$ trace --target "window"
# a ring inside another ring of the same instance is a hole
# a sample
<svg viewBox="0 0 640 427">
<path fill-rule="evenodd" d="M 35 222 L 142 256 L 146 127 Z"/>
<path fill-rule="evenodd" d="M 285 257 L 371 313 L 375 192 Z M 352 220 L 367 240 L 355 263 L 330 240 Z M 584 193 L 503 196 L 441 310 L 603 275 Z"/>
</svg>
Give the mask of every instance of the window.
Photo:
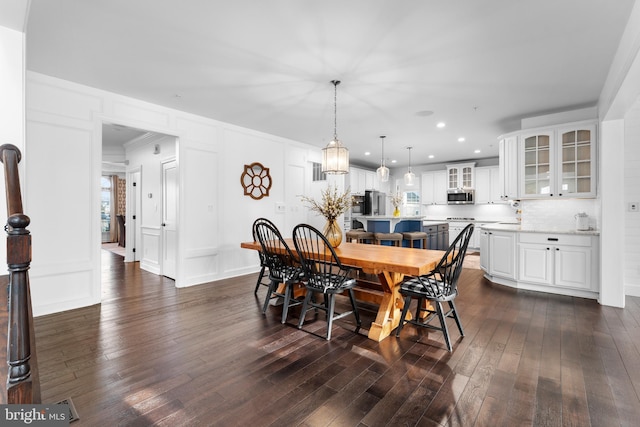
<svg viewBox="0 0 640 427">
<path fill-rule="evenodd" d="M 101 176 L 101 229 L 103 238 L 101 239 L 104 241 L 109 241 L 111 237 L 105 237 L 110 235 L 111 209 L 111 181 L 110 177 L 106 176 Z"/>
<path fill-rule="evenodd" d="M 414 191 L 406 191 L 408 192 L 404 192 L 404 204 L 419 205 L 420 203 L 420 198 L 418 193 Z"/>
<path fill-rule="evenodd" d="M 326 181 L 326 173 L 322 172 L 322 164 L 320 163 L 312 162 L 313 172 L 312 182 L 321 181 Z"/>
</svg>

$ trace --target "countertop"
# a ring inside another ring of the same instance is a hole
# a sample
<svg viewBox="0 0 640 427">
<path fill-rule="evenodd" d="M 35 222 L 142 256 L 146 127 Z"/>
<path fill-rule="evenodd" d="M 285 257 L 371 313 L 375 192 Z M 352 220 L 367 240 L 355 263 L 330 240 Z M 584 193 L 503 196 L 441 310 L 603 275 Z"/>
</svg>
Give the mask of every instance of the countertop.
<svg viewBox="0 0 640 427">
<path fill-rule="evenodd" d="M 563 229 L 550 226 L 546 227 L 535 227 L 514 223 L 489 223 L 481 226 L 481 229 L 501 231 L 526 232 L 529 233 L 546 233 L 563 234 L 586 235 L 600 235 L 599 230 L 592 229 L 588 230 Z"/>
<path fill-rule="evenodd" d="M 425 217 L 423 216 L 403 216 L 383 215 L 373 215 L 369 216 L 354 216 L 355 219 L 378 220 L 421 220 Z"/>
</svg>

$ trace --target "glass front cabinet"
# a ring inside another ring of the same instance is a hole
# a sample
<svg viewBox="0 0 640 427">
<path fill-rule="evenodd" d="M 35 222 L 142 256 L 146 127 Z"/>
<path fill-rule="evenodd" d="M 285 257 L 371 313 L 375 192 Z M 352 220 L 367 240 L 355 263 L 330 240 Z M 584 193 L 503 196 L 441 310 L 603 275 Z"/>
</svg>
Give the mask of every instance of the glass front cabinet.
<svg viewBox="0 0 640 427">
<path fill-rule="evenodd" d="M 570 125 L 549 130 L 527 132 L 519 134 L 520 154 L 520 198 L 584 197 L 595 197 L 596 191 L 595 166 L 595 142 L 596 132 L 595 123 Z"/>
</svg>

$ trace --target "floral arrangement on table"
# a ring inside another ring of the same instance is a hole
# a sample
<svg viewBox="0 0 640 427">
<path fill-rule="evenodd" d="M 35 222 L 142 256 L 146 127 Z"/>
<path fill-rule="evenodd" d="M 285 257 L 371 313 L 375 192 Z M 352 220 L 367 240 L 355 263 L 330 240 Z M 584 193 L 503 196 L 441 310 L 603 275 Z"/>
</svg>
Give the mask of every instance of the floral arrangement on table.
<svg viewBox="0 0 640 427">
<path fill-rule="evenodd" d="M 339 193 L 336 185 L 329 185 L 326 189 L 321 191 L 322 197 L 320 202 L 308 196 L 301 196 L 302 201 L 306 203 L 309 209 L 320 214 L 325 217 L 327 223 L 324 229 L 323 233 L 328 239 L 332 246 L 338 247 L 342 240 L 342 232 L 336 221 L 337 217 L 349 210 L 353 204 L 353 197 L 351 196 L 349 187 L 344 193 Z"/>
<path fill-rule="evenodd" d="M 302 201 L 308 204 L 308 206 L 311 210 L 320 214 L 325 217 L 329 221 L 335 221 L 337 217 L 349 210 L 353 204 L 353 198 L 350 194 L 350 189 L 347 189 L 344 193 L 340 194 L 336 185 L 332 186 L 329 186 L 321 192 L 322 198 L 320 202 L 310 197 L 306 196 L 301 197 Z"/>
<path fill-rule="evenodd" d="M 394 207 L 394 210 L 393 215 L 397 217 L 398 216 L 400 215 L 400 211 L 399 208 L 401 205 L 403 201 L 403 197 L 402 193 L 398 192 L 397 192 L 391 196 L 391 203 Z"/>
</svg>

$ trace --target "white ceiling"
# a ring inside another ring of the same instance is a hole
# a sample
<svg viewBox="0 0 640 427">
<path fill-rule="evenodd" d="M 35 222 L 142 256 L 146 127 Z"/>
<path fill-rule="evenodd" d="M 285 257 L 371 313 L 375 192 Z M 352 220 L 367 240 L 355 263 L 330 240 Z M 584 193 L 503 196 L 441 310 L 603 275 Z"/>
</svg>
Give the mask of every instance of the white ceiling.
<svg viewBox="0 0 640 427">
<path fill-rule="evenodd" d="M 342 81 L 337 90 L 337 135 L 350 150 L 352 162 L 375 167 L 380 163 L 380 135 L 386 135 L 385 154 L 399 166 L 408 164 L 407 146 L 414 146 L 411 155 L 413 165 L 497 156 L 497 135 L 518 129 L 521 118 L 595 105 L 635 0 L 352 0 L 348 1 L 276 0 L 172 0 L 31 0 L 27 31 L 27 69 L 322 147 L 333 137 L 333 78 Z M 438 121 L 447 123 L 444 129 L 435 128 Z"/>
</svg>

